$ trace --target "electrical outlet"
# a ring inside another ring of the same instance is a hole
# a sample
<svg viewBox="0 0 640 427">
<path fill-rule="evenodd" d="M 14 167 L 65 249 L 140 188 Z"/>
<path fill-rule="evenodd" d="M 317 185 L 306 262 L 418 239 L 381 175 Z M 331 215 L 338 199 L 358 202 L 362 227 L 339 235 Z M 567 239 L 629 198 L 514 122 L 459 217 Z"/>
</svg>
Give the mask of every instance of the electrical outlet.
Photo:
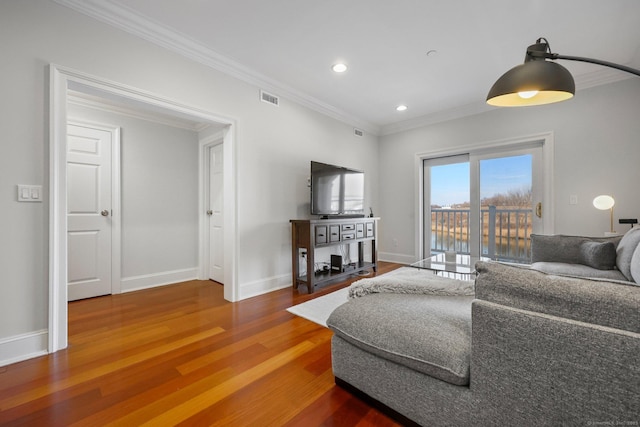
<svg viewBox="0 0 640 427">
<path fill-rule="evenodd" d="M 394 247 L 397 248 L 398 246 L 398 241 L 395 237 L 392 241 Z"/>
<path fill-rule="evenodd" d="M 570 195 L 569 200 L 569 204 L 572 205 L 577 205 L 578 203 L 578 196 L 576 195 Z"/>
</svg>

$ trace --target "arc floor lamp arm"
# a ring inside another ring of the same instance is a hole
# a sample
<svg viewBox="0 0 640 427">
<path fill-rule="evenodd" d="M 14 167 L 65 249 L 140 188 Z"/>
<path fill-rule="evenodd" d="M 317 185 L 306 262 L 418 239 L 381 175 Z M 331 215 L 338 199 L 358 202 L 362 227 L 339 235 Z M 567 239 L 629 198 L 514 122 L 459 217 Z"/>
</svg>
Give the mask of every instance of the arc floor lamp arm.
<svg viewBox="0 0 640 427">
<path fill-rule="evenodd" d="M 604 66 L 613 68 L 633 74 L 640 76 L 640 70 L 636 69 L 623 65 L 601 60 L 590 58 L 562 55 L 554 53 L 545 52 L 527 51 L 528 55 L 539 58 L 545 58 L 555 60 L 559 59 L 577 61 L 591 63 Z"/>
</svg>

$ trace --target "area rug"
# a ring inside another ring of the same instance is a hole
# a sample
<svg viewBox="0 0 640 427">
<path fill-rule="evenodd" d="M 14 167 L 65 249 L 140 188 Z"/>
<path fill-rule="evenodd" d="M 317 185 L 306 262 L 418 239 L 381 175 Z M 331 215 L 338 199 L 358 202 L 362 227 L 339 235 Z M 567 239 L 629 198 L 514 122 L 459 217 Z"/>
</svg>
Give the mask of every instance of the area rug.
<svg viewBox="0 0 640 427">
<path fill-rule="evenodd" d="M 334 309 L 348 301 L 348 288 L 344 288 L 339 290 L 294 306 L 287 308 L 287 311 L 293 314 L 304 318 L 322 326 L 327 327 L 326 321 Z"/>
<path fill-rule="evenodd" d="M 436 296 L 474 296 L 474 281 L 460 280 L 438 276 L 429 270 L 406 267 L 402 267 L 376 277 L 361 279 L 353 283 L 348 287 L 286 309 L 291 313 L 307 319 L 322 326 L 327 327 L 326 322 L 330 314 L 338 307 L 348 301 L 350 291 L 353 297 L 359 297 L 374 293 L 387 293 L 420 294 Z"/>
</svg>

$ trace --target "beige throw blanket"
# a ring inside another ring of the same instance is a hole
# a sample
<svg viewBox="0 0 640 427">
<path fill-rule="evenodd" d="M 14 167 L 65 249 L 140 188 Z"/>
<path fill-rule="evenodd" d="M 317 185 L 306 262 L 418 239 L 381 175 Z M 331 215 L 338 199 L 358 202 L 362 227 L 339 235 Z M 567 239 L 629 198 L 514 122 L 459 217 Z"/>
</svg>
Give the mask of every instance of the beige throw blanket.
<svg viewBox="0 0 640 427">
<path fill-rule="evenodd" d="M 387 293 L 420 294 L 447 296 L 474 296 L 474 281 L 460 280 L 437 276 L 433 271 L 409 267 L 402 267 L 388 273 L 375 277 L 362 279 L 352 284 L 349 288 L 349 298 L 351 299 L 374 293 Z"/>
</svg>

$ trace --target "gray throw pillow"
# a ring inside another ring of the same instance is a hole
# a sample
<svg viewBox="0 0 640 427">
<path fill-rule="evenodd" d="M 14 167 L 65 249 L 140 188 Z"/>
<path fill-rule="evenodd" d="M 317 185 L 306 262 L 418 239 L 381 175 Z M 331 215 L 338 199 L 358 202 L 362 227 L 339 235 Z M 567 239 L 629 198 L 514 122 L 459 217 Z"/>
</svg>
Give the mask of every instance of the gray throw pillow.
<svg viewBox="0 0 640 427">
<path fill-rule="evenodd" d="M 611 242 L 604 242 L 586 241 L 580 244 L 580 264 L 586 265 L 593 268 L 603 270 L 610 270 L 615 268 L 616 264 L 616 246 Z"/>
<path fill-rule="evenodd" d="M 640 244 L 636 249 L 632 257 L 631 262 L 630 270 L 633 281 L 639 284 L 640 284 Z"/>
<path fill-rule="evenodd" d="M 532 263 L 539 262 L 557 262 L 574 264 L 579 262 L 579 245 L 586 239 L 576 236 L 552 235 L 543 235 L 531 234 L 531 241 Z"/>
<path fill-rule="evenodd" d="M 573 236 L 561 235 L 543 235 L 531 234 L 531 243 L 532 263 L 541 262 L 550 262 L 576 264 L 579 263 L 585 265 L 583 257 L 581 253 L 581 245 L 585 242 L 591 242 L 602 243 L 611 242 L 616 246 L 621 239 L 621 236 L 600 238 L 596 237 Z"/>
<path fill-rule="evenodd" d="M 636 227 L 628 231 L 622 238 L 617 248 L 617 257 L 616 264 L 618 268 L 628 280 L 633 281 L 633 278 L 631 274 L 631 261 L 640 241 L 640 227 Z"/>
</svg>

